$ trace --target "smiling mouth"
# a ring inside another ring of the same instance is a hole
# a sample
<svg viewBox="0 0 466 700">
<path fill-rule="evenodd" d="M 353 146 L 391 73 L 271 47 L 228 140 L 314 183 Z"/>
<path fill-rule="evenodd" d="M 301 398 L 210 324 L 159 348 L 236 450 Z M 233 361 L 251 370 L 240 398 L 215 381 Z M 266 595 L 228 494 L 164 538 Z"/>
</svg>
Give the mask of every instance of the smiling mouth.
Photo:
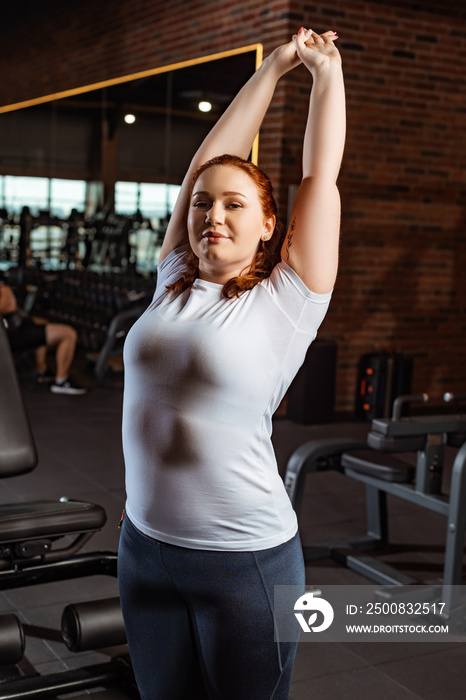
<svg viewBox="0 0 466 700">
<path fill-rule="evenodd" d="M 203 239 L 207 240 L 210 242 L 217 242 L 223 240 L 228 240 L 228 236 L 225 235 L 215 231 L 207 231 L 203 233 Z"/>
</svg>

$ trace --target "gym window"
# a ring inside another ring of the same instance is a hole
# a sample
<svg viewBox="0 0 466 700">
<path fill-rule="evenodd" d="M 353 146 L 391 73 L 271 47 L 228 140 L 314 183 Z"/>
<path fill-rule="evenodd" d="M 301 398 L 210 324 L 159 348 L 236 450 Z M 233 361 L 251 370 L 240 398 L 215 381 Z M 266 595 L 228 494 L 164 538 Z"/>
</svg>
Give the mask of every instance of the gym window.
<svg viewBox="0 0 466 700">
<path fill-rule="evenodd" d="M 1 207 L 11 213 L 19 214 L 24 206 L 28 206 L 33 214 L 37 214 L 41 210 L 47 210 L 54 216 L 65 219 L 70 215 L 72 209 L 75 208 L 79 211 L 84 211 L 86 191 L 86 182 L 79 180 L 69 180 L 53 178 L 28 177 L 4 175 L 0 176 L 1 190 Z"/>
<path fill-rule="evenodd" d="M 163 219 L 172 212 L 180 189 L 180 185 L 176 185 L 157 183 L 139 183 L 118 181 L 115 187 L 115 212 L 122 214 L 134 214 L 135 211 L 139 210 L 145 218 L 154 219 Z"/>
</svg>

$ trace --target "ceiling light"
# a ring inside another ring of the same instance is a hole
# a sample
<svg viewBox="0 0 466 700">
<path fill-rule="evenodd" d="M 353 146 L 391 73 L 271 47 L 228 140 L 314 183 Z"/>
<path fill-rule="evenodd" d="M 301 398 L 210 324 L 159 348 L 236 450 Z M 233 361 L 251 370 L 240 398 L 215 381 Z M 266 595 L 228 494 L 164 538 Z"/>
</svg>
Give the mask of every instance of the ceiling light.
<svg viewBox="0 0 466 700">
<path fill-rule="evenodd" d="M 207 112 L 211 111 L 212 107 L 212 104 L 208 101 L 200 101 L 198 105 L 198 109 L 202 112 Z"/>
<path fill-rule="evenodd" d="M 136 120 L 136 118 L 134 114 L 131 114 L 129 113 L 124 116 L 124 121 L 128 124 L 133 124 Z"/>
</svg>

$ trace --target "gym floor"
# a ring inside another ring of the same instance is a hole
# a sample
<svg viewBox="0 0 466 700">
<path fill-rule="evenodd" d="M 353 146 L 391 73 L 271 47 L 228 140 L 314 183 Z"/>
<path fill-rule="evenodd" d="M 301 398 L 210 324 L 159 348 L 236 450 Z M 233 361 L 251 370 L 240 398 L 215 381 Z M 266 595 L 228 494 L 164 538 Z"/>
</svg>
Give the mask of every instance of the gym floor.
<svg viewBox="0 0 466 700">
<path fill-rule="evenodd" d="M 124 472 L 120 435 L 122 393 L 96 387 L 89 375 L 78 377 L 91 388 L 86 396 L 73 397 L 50 394 L 47 389 L 23 384 L 23 391 L 39 453 L 39 464 L 34 473 L 2 481 L 2 501 L 9 502 L 65 496 L 95 502 L 106 508 L 108 520 L 103 530 L 86 545 L 87 550 L 116 550 L 118 545 L 118 524 L 124 503 Z M 463 700 L 466 686 L 466 647 L 460 643 L 300 643 L 294 671 L 290 700 L 342 700 L 346 698 L 396 700 Z M 116 581 L 108 577 L 95 577 L 54 584 L 37 586 L 0 593 L 0 612 L 16 612 L 27 629 L 25 670 L 30 663 L 39 673 L 52 673 L 105 661 L 115 654 L 116 649 L 72 654 L 58 638 L 62 610 L 68 603 L 117 596 Z M 303 542 L 327 539 L 345 534 L 362 534 L 365 530 L 365 501 L 363 485 L 334 472 L 323 472 L 308 477 L 300 526 Z M 427 581 L 441 576 L 445 528 L 445 518 L 389 496 L 391 548 L 382 558 L 407 574 Z M 295 448 L 308 440 L 336 436 L 365 437 L 367 424 L 346 422 L 320 426 L 302 426 L 290 423 L 283 415 L 277 415 L 274 425 L 274 440 L 280 471 L 284 472 L 287 460 Z M 329 560 L 320 560 L 307 566 L 307 582 L 311 584 L 368 584 L 368 580 Z M 76 697 L 99 700 L 123 700 L 128 697 L 119 687 L 79 693 Z M 33 636 L 36 628 L 48 637 L 47 641 Z"/>
</svg>

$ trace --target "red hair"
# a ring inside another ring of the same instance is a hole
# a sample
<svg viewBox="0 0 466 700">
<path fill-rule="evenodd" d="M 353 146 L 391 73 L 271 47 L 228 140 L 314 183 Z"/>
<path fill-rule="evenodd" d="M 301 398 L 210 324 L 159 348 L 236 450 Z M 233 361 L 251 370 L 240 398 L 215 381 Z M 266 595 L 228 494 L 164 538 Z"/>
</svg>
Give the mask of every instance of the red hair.
<svg viewBox="0 0 466 700">
<path fill-rule="evenodd" d="M 275 266 L 280 260 L 280 253 L 285 234 L 284 228 L 278 217 L 276 204 L 273 192 L 273 187 L 267 175 L 257 166 L 251 162 L 237 156 L 225 154 L 211 159 L 199 167 L 194 173 L 190 193 L 190 198 L 195 183 L 201 174 L 208 169 L 219 165 L 239 168 L 249 176 L 256 186 L 263 213 L 265 218 L 275 217 L 275 226 L 271 237 L 266 241 L 261 240 L 256 254 L 250 266 L 246 268 L 237 276 L 230 279 L 223 287 L 222 294 L 227 298 L 231 298 L 251 289 L 258 283 L 269 276 Z M 199 261 L 196 255 L 191 251 L 187 259 L 187 268 L 184 274 L 175 282 L 167 286 L 167 291 L 173 291 L 178 294 L 191 287 L 194 281 L 198 277 Z"/>
</svg>

